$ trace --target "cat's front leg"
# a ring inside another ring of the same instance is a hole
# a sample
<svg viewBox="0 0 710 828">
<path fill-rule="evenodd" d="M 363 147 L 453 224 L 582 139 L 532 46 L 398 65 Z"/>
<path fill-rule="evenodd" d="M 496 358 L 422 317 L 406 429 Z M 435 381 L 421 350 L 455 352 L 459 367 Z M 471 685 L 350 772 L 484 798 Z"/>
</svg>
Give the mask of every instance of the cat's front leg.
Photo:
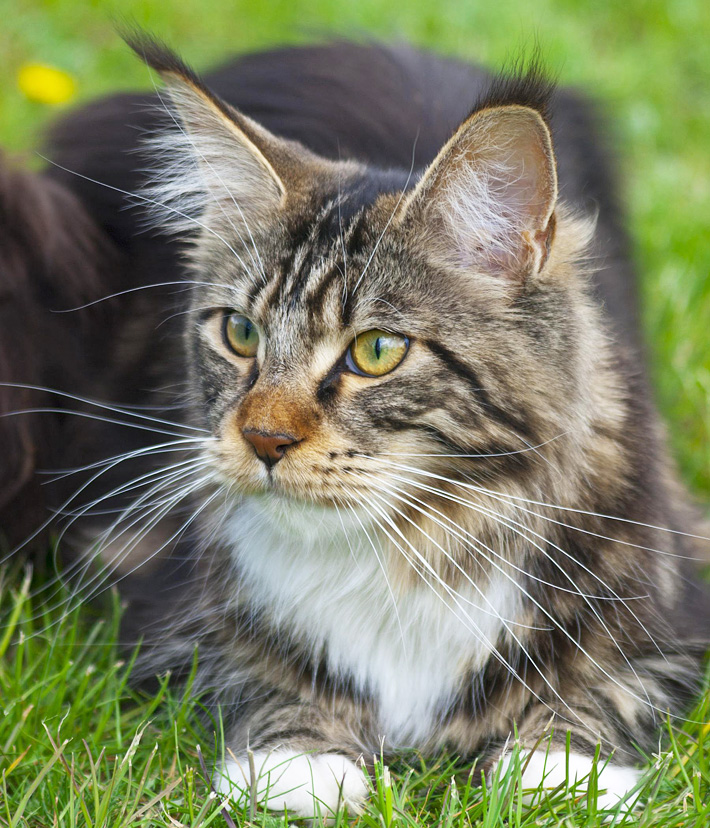
<svg viewBox="0 0 710 828">
<path fill-rule="evenodd" d="M 284 744 L 228 757 L 221 768 L 217 781 L 217 789 L 237 803 L 249 802 L 253 796 L 256 804 L 267 809 L 304 817 L 318 817 L 331 818 L 344 807 L 352 814 L 360 811 L 368 793 L 362 768 L 350 758 L 341 754 L 299 750 Z"/>
<path fill-rule="evenodd" d="M 607 722 L 593 719 L 588 712 L 582 717 L 588 724 L 569 724 L 570 713 L 561 718 L 551 718 L 549 708 L 539 705 L 534 708 L 527 719 L 523 721 L 519 735 L 522 788 L 528 792 L 527 800 L 532 803 L 539 795 L 536 791 L 573 788 L 578 795 L 588 790 L 591 773 L 596 766 L 598 794 L 596 800 L 598 808 L 613 809 L 620 803 L 631 808 L 636 798 L 635 790 L 643 772 L 633 766 L 630 751 L 609 749 L 609 744 L 621 744 L 620 734 L 613 733 Z M 512 750 L 506 750 L 497 761 L 501 772 L 506 772 L 514 757 Z M 606 747 L 597 760 L 599 738 Z"/>
<path fill-rule="evenodd" d="M 522 787 L 529 792 L 526 800 L 533 802 L 537 796 L 535 792 L 541 788 L 546 790 L 574 788 L 578 795 L 587 791 L 590 775 L 595 764 L 594 752 L 575 750 L 567 751 L 566 746 L 557 744 L 551 745 L 546 740 L 533 752 L 522 748 L 519 755 L 522 772 L 521 777 Z M 598 808 L 613 809 L 620 803 L 631 806 L 635 798 L 634 791 L 642 772 L 629 765 L 615 762 L 613 755 L 609 760 L 600 759 L 596 765 L 599 793 L 596 800 Z M 508 751 L 500 757 L 501 772 L 505 772 L 513 758 L 513 753 Z"/>
<path fill-rule="evenodd" d="M 330 820 L 343 807 L 353 814 L 361 810 L 367 795 L 367 786 L 358 747 L 340 721 L 307 704 L 286 704 L 272 701 L 239 727 L 234 737 L 230 740 L 225 758 L 216 776 L 215 783 L 220 793 L 227 795 L 237 804 L 251 802 L 267 809 L 309 818 L 320 816 Z"/>
</svg>

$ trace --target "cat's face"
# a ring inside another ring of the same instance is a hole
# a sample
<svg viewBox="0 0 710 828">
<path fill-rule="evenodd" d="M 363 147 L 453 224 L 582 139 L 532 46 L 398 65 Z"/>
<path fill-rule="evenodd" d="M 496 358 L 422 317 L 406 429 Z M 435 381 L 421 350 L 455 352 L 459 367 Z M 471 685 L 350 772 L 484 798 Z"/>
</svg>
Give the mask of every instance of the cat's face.
<svg viewBox="0 0 710 828">
<path fill-rule="evenodd" d="M 440 477 L 471 475 L 481 480 L 526 474 L 540 443 L 557 438 L 580 406 L 584 357 L 578 353 L 578 292 L 567 274 L 580 246 L 580 226 L 556 214 L 556 179 L 549 133 L 538 113 L 517 106 L 484 111 L 465 122 L 426 172 L 410 177 L 317 159 L 301 147 L 279 140 L 245 117 L 222 106 L 190 79 L 167 73 L 182 124 L 176 176 L 159 182 L 161 202 L 175 196 L 180 204 L 197 203 L 200 228 L 193 252 L 194 303 L 186 324 L 196 413 L 217 437 L 211 449 L 220 477 L 239 493 L 271 492 L 321 504 L 369 504 L 372 509 L 444 486 Z"/>
<path fill-rule="evenodd" d="M 516 323 L 500 307 L 499 297 L 491 297 L 464 278 L 434 270 L 408 246 L 398 230 L 383 236 L 373 259 L 369 259 L 398 197 L 386 196 L 343 227 L 343 241 L 320 232 L 338 206 L 323 210 L 297 247 L 287 229 L 273 229 L 270 238 L 256 242 L 260 260 L 249 261 L 249 245 L 229 240 L 249 267 L 243 267 L 228 250 L 212 246 L 213 266 L 201 269 L 200 278 L 226 283 L 229 289 L 211 288 L 196 290 L 196 310 L 189 323 L 195 378 L 201 390 L 197 403 L 219 441 L 214 448 L 222 473 L 242 491 L 271 490 L 318 501 L 349 500 L 359 491 L 371 490 L 383 474 L 393 486 L 408 466 L 435 467 L 428 454 L 463 454 L 523 449 L 531 427 L 505 385 L 505 366 L 513 355 L 506 326 Z M 489 389 L 494 381 L 506 411 L 496 418 L 485 407 L 476 388 L 485 381 Z M 259 445 L 258 435 L 283 435 L 287 443 Z M 357 224 L 368 229 L 358 237 Z M 248 438 L 255 433 L 257 445 Z"/>
</svg>

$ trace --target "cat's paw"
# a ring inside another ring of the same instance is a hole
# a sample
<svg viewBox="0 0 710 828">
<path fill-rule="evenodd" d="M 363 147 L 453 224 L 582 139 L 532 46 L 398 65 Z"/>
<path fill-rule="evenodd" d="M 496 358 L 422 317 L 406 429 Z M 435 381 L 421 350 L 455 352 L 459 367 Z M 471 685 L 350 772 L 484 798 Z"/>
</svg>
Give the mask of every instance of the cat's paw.
<svg viewBox="0 0 710 828">
<path fill-rule="evenodd" d="M 308 754 L 284 748 L 279 748 L 269 751 L 257 751 L 253 755 L 256 784 L 256 801 L 263 807 L 304 817 L 331 816 L 344 806 L 352 813 L 360 811 L 367 795 L 367 788 L 362 770 L 346 757 L 336 754 Z M 243 802 L 250 797 L 252 786 L 249 757 L 242 756 L 235 759 L 226 759 L 215 782 L 219 792 L 230 796 L 234 802 Z"/>
<path fill-rule="evenodd" d="M 540 749 L 531 755 L 520 752 L 520 764 L 524 769 L 522 775 L 522 784 L 524 789 L 537 789 L 544 779 L 544 788 L 551 789 L 580 782 L 576 787 L 578 793 L 587 789 L 586 780 L 594 763 L 592 758 L 570 751 L 568 759 L 566 751 L 547 751 Z M 635 795 L 629 796 L 640 779 L 641 771 L 632 767 L 599 761 L 598 766 L 598 788 L 600 792 L 597 799 L 598 808 L 610 809 L 627 800 L 630 805 Z M 505 753 L 498 762 L 504 772 L 512 760 L 512 753 Z M 536 797 L 532 793 L 526 799 L 531 803 Z M 569 765 L 569 780 L 566 774 Z"/>
</svg>

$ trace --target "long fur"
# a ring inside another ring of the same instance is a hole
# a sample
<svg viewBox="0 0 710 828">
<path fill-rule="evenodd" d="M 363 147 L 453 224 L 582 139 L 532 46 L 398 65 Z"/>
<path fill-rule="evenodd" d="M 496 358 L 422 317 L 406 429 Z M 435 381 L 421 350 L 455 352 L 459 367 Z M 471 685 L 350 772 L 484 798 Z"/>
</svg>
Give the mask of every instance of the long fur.
<svg viewBox="0 0 710 828">
<path fill-rule="evenodd" d="M 680 713 L 697 685 L 709 627 L 706 596 L 682 560 L 693 553 L 694 522 L 668 461 L 644 375 L 632 268 L 607 165 L 587 107 L 573 92 L 553 90 L 537 69 L 506 79 L 409 49 L 336 44 L 250 55 L 202 80 L 164 47 L 140 40 L 133 45 L 173 89 L 171 106 L 156 96 L 123 96 L 95 104 L 62 122 L 52 133 L 53 180 L 74 194 L 125 258 L 116 351 L 102 393 L 117 391 L 122 402 L 162 402 L 175 407 L 151 423 L 163 435 L 128 444 L 109 423 L 88 438 L 90 458 L 120 444 L 111 484 L 93 481 L 93 507 L 118 510 L 89 529 L 110 568 L 126 576 L 125 640 L 146 636 L 135 675 L 188 672 L 198 644 L 196 685 L 227 718 L 229 746 L 239 760 L 249 744 L 266 766 L 273 750 L 308 775 L 299 753 L 316 752 L 312 765 L 352 775 L 358 756 L 411 747 L 430 752 L 446 745 L 466 756 L 482 752 L 494 761 L 514 728 L 528 751 L 547 738 L 557 757 L 570 730 L 577 767 L 587 767 L 598 740 L 618 769 L 607 776 L 612 795 L 623 798 L 633 778 L 634 744 L 648 746 L 664 710 Z M 354 336 L 369 329 L 407 335 L 410 349 L 398 367 L 382 377 L 361 376 L 347 359 Z M 525 160 L 535 166 L 530 202 L 513 200 L 521 142 L 501 115 L 515 106 L 533 113 Z M 122 209 L 134 195 L 179 211 L 179 237 L 139 233 L 140 212 Z M 224 324 L 235 312 L 249 317 L 261 337 L 257 357 L 247 359 L 230 350 Z M 475 255 L 451 262 L 440 255 L 430 217 L 438 211 Z M 245 434 L 286 438 L 288 451 L 267 469 Z M 140 171 L 135 125 L 171 155 Z M 492 125 L 469 146 L 465 124 L 490 115 Z M 547 128 L 551 129 L 562 200 L 552 179 Z M 119 464 L 137 455 L 148 463 L 133 477 Z M 476 175 L 481 156 L 494 158 L 487 175 Z M 167 294 L 164 287 L 182 279 L 183 293 Z M 492 235 L 505 256 L 487 255 Z M 498 157 L 503 143 L 517 165 Z M 347 786 L 356 807 L 363 791 Z M 157 569 L 133 569 L 157 557 Z"/>
<path fill-rule="evenodd" d="M 58 414 L 42 414 L 42 408 L 68 408 L 67 399 L 53 395 L 52 389 L 74 394 L 89 393 L 109 354 L 99 336 L 111 323 L 113 310 L 108 302 L 88 314 L 65 312 L 105 296 L 120 284 L 120 255 L 73 192 L 42 174 L 21 171 L 7 159 L 0 157 L 0 426 L 0 524 L 10 545 L 19 541 L 33 529 L 48 505 L 35 471 L 61 465 L 61 451 L 71 431 Z M 37 413 L 20 414 L 16 412 L 36 409 Z"/>
</svg>

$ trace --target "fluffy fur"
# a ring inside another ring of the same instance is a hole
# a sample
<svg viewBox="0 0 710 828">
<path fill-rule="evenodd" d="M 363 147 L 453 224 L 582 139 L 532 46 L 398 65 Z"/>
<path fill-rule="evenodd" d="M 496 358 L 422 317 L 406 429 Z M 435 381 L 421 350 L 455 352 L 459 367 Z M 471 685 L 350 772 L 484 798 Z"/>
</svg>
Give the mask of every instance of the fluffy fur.
<svg viewBox="0 0 710 828">
<path fill-rule="evenodd" d="M 77 404 L 65 395 L 85 395 L 100 388 L 111 349 L 99 334 L 112 328 L 118 311 L 114 303 L 105 302 L 91 314 L 73 315 L 61 312 L 105 297 L 123 278 L 121 256 L 87 209 L 69 189 L 45 175 L 22 171 L 10 161 L 0 156 L 0 383 L 0 525 L 9 544 L 17 544 L 36 530 L 38 520 L 48 504 L 36 470 L 56 467 L 62 463 L 61 445 L 76 443 L 72 424 L 60 415 Z"/>
<path fill-rule="evenodd" d="M 118 483 L 92 478 L 89 513 L 117 501 L 117 517 L 92 524 L 89 548 L 125 574 L 152 559 L 152 573 L 126 579 L 125 640 L 145 637 L 136 675 L 188 672 L 198 646 L 196 686 L 226 718 L 230 753 L 219 786 L 241 797 L 249 747 L 270 781 L 263 804 L 311 816 L 316 808 L 359 807 L 366 793 L 356 763 L 380 752 L 452 750 L 496 762 L 515 728 L 524 749 L 540 748 L 527 766 L 525 780 L 559 779 L 559 755 L 570 732 L 574 767 L 584 773 L 600 742 L 610 805 L 635 784 L 635 746 L 649 747 L 664 711 L 680 712 L 696 688 L 708 631 L 707 600 L 685 565 L 693 523 L 668 464 L 640 363 L 633 280 L 606 170 L 586 108 L 572 93 L 554 93 L 537 70 L 507 79 L 409 50 L 337 44 L 249 56 L 204 82 L 166 48 L 138 36 L 131 45 L 165 79 L 161 116 L 135 111 L 136 98 L 116 98 L 71 117 L 54 134 L 55 178 L 77 193 L 127 259 L 126 289 L 154 298 L 123 307 L 120 397 L 169 406 L 151 421 L 163 434 L 144 437 L 108 465 Z M 410 347 L 400 365 L 380 378 L 359 375 L 347 354 L 356 335 L 374 328 L 405 335 Z M 239 357 L 225 339 L 224 320 L 235 311 L 250 318 L 260 335 L 256 356 Z M 119 208 L 128 196 L 161 211 L 165 235 L 137 234 L 141 218 Z M 138 173 L 134 143 L 130 120 L 150 131 L 150 172 Z M 276 463 L 263 463 L 246 434 L 286 438 Z M 107 455 L 98 436 L 91 441 L 96 462 Z M 185 289 L 165 300 L 164 286 L 177 282 Z M 147 388 L 126 382 L 133 365 Z M 141 462 L 140 473 L 123 471 L 125 463 Z M 96 137 L 90 152 L 81 136 Z"/>
</svg>

